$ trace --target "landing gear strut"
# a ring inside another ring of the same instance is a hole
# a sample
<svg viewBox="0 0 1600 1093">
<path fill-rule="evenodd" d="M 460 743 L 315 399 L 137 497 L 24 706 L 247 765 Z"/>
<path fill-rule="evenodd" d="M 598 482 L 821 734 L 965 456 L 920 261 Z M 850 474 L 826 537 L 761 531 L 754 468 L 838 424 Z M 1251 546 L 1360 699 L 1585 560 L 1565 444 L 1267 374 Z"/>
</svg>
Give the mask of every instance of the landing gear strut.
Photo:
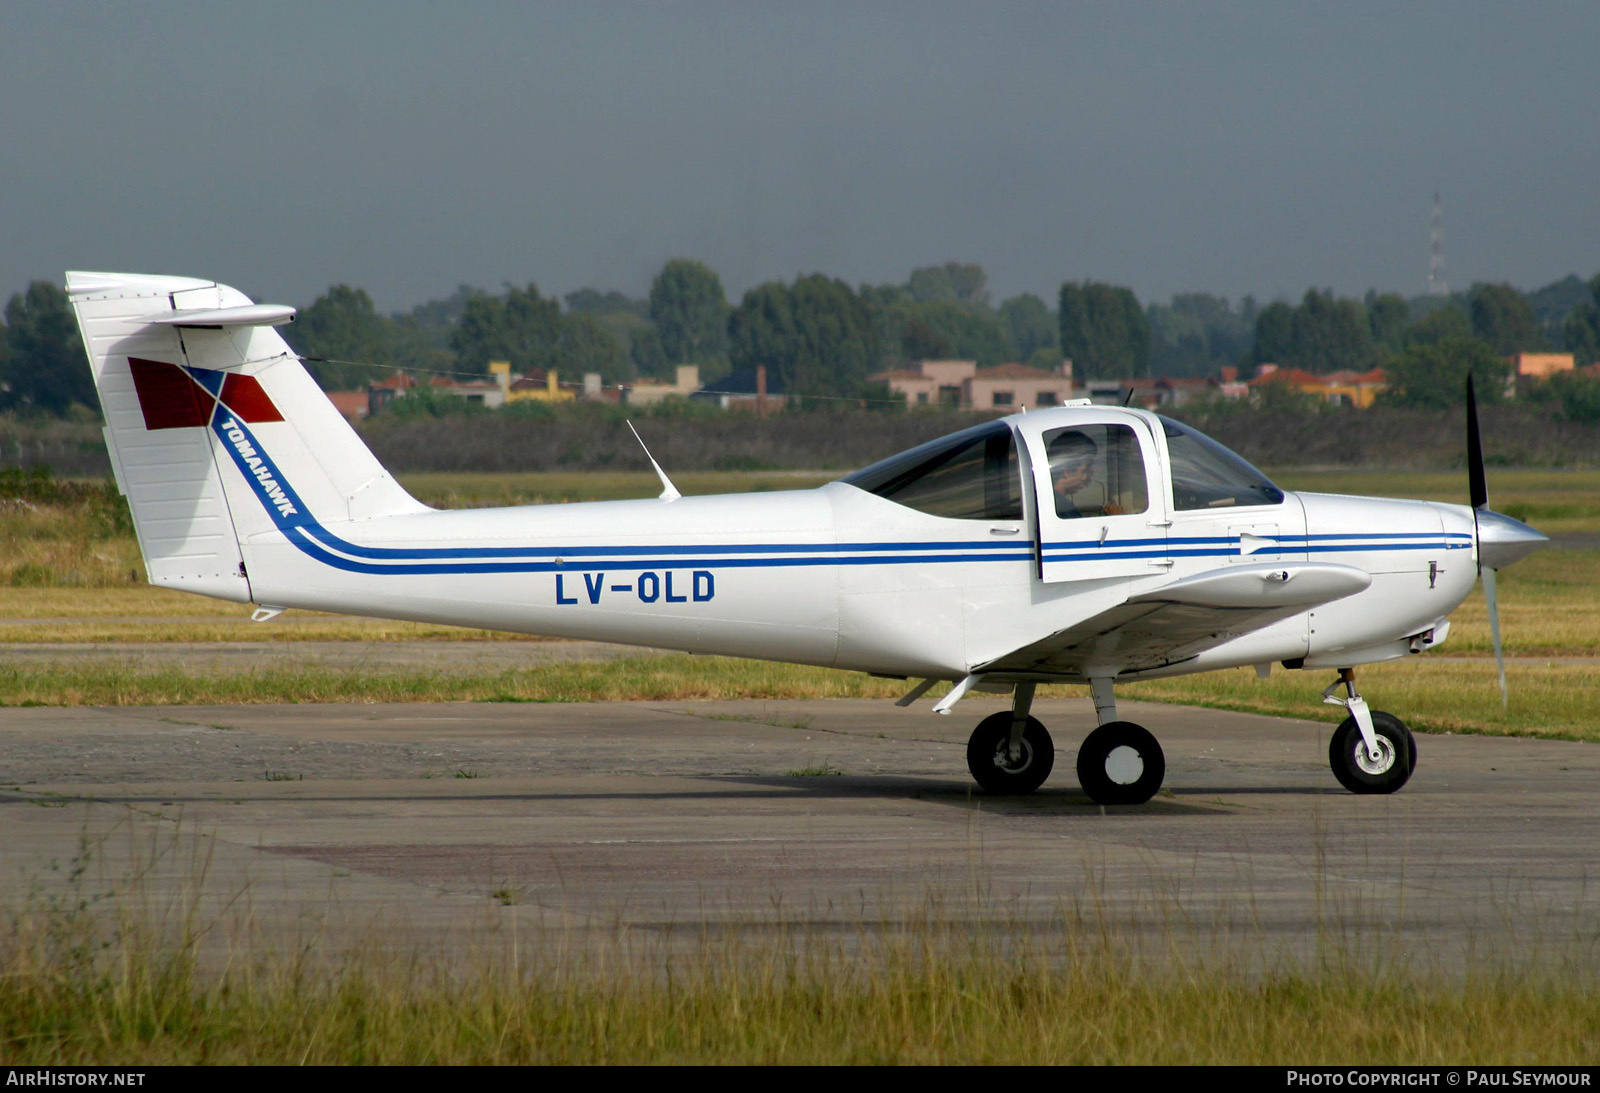
<svg viewBox="0 0 1600 1093">
<path fill-rule="evenodd" d="M 1053 741 L 1042 723 L 1029 715 L 1035 687 L 1032 682 L 1021 682 L 1015 686 L 1012 712 L 994 714 L 979 723 L 969 740 L 967 755 L 969 771 L 982 788 L 992 793 L 1022 794 L 1034 791 L 1048 778 L 1054 763 Z"/>
<path fill-rule="evenodd" d="M 1330 766 L 1336 778 L 1349 791 L 1360 794 L 1392 794 L 1406 784 L 1415 769 L 1417 757 L 1416 746 L 1411 733 L 1400 719 L 1383 711 L 1371 711 L 1356 690 L 1353 669 L 1341 669 L 1340 678 L 1323 691 L 1324 703 L 1346 706 L 1352 714 L 1334 730 L 1329 749 Z M 1347 690 L 1345 698 L 1333 694 L 1341 685 Z"/>
</svg>

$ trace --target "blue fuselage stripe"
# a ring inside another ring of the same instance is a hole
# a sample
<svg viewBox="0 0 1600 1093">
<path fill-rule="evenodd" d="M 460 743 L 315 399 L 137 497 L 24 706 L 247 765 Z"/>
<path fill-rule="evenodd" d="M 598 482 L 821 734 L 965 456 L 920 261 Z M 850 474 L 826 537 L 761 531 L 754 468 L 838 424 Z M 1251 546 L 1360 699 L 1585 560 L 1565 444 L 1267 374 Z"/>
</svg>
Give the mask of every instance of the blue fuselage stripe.
<svg viewBox="0 0 1600 1093">
<path fill-rule="evenodd" d="M 376 574 L 469 574 L 589 572 L 692 568 L 712 569 L 1010 562 L 1032 562 L 1033 544 L 989 540 L 772 544 L 588 545 L 508 547 L 373 547 L 350 543 L 319 524 L 245 424 L 219 404 L 210 425 L 272 520 L 288 541 L 314 560 L 343 571 Z M 1168 557 L 1241 556 L 1238 535 L 1166 537 L 1044 544 L 1044 562 L 1079 562 Z M 1278 546 L 1257 553 L 1348 552 L 1470 548 L 1470 534 L 1424 532 L 1261 536 Z"/>
</svg>

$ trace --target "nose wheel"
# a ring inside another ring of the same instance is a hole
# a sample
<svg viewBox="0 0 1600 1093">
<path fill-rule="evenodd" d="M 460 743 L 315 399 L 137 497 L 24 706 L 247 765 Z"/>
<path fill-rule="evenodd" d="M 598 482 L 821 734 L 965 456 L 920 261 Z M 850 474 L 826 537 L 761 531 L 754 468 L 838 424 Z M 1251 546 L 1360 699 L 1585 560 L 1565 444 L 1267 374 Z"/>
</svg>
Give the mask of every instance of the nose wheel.
<svg viewBox="0 0 1600 1093">
<path fill-rule="evenodd" d="M 1416 767 L 1417 751 L 1413 737 L 1403 722 L 1389 713 L 1371 710 L 1356 691 L 1354 670 L 1341 669 L 1340 678 L 1323 691 L 1324 703 L 1348 707 L 1351 713 L 1335 730 L 1329 748 L 1330 766 L 1336 778 L 1349 791 L 1359 794 L 1386 794 L 1395 792 L 1406 784 Z M 1346 698 L 1334 694 L 1341 686 L 1346 690 Z"/>
<path fill-rule="evenodd" d="M 1408 781 L 1416 766 L 1417 752 L 1413 736 L 1401 720 L 1383 711 L 1371 711 L 1370 716 L 1378 753 L 1374 757 L 1365 745 L 1360 725 L 1354 716 L 1345 719 L 1336 729 L 1330 742 L 1329 753 L 1330 765 L 1336 778 L 1349 791 L 1360 794 L 1384 794 L 1396 792 Z"/>
</svg>

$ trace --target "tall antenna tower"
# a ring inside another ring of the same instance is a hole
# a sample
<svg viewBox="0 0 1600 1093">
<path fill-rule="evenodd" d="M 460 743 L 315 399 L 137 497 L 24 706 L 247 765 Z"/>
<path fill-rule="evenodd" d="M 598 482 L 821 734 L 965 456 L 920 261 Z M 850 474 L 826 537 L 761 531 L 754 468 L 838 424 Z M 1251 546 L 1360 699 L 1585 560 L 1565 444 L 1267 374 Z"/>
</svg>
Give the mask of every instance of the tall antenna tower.
<svg viewBox="0 0 1600 1093">
<path fill-rule="evenodd" d="M 1431 240 L 1428 291 L 1429 296 L 1445 297 L 1449 295 L 1448 285 L 1446 281 L 1443 242 L 1443 212 L 1442 201 L 1439 191 L 1434 191 L 1431 224 Z"/>
</svg>

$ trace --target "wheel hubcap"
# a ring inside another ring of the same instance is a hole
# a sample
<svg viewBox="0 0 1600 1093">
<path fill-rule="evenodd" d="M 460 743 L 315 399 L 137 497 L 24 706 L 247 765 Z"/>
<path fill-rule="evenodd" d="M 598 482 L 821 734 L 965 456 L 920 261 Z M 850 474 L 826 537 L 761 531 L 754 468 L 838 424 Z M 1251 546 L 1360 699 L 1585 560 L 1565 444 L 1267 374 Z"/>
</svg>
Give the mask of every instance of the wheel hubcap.
<svg viewBox="0 0 1600 1093">
<path fill-rule="evenodd" d="M 1129 785 L 1137 782 L 1144 772 L 1144 761 L 1138 751 L 1131 746 L 1123 745 L 1111 750 L 1105 761 L 1105 771 L 1108 778 L 1117 785 Z"/>
<path fill-rule="evenodd" d="M 1012 774 L 1019 773 L 1026 770 L 1032 763 L 1032 750 L 1025 738 L 1019 745 L 1019 755 L 1014 763 L 1010 757 L 1010 750 L 1008 741 L 1002 741 L 996 751 L 994 758 L 994 765 L 998 768 Z"/>
<path fill-rule="evenodd" d="M 1358 740 L 1355 749 L 1355 761 L 1360 770 L 1367 775 L 1376 776 L 1388 772 L 1394 764 L 1396 756 L 1394 745 L 1386 737 L 1379 735 L 1377 741 L 1379 756 L 1375 761 L 1369 755 L 1365 744 Z"/>
</svg>

